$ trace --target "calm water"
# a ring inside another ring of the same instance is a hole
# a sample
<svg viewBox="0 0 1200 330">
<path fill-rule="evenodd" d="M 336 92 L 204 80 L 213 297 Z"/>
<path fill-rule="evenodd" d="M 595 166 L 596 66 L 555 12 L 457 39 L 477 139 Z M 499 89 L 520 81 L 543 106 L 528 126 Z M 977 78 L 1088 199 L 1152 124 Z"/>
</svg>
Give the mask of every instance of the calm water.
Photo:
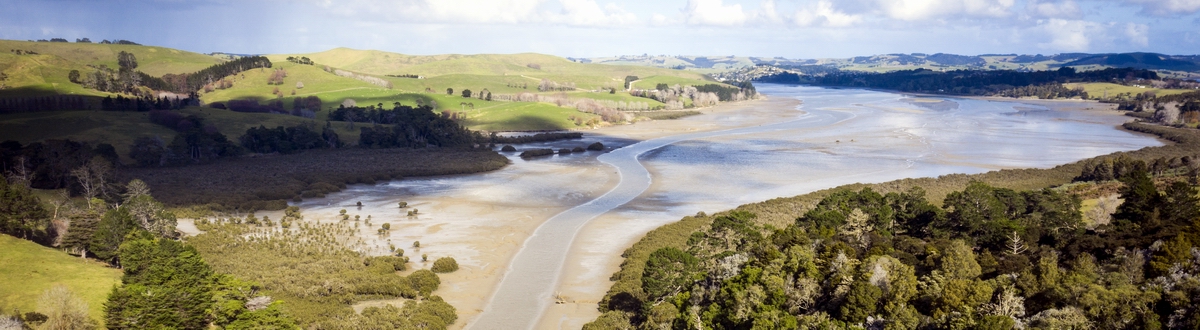
<svg viewBox="0 0 1200 330">
<path fill-rule="evenodd" d="M 526 162 L 512 155 L 514 164 L 502 170 L 486 174 L 404 180 L 376 186 L 356 186 L 322 200 L 306 201 L 302 206 L 321 209 L 360 200 L 391 206 L 396 200 L 453 199 L 466 203 L 521 206 L 543 205 L 569 209 L 549 218 L 523 243 L 479 317 L 468 321 L 471 329 L 520 329 L 533 327 L 552 300 L 568 252 L 581 227 L 591 219 L 604 215 L 657 226 L 700 211 L 713 212 L 771 198 L 794 195 L 854 182 L 874 182 L 957 173 L 978 173 L 1001 168 L 1049 167 L 1093 156 L 1161 144 L 1154 139 L 1114 128 L 1128 118 L 1097 111 L 1052 111 L 1042 106 L 1012 102 L 941 98 L 914 99 L 899 94 L 873 91 L 766 85 L 758 90 L 772 98 L 796 98 L 804 101 L 799 109 L 767 109 L 774 123 L 712 132 L 684 134 L 638 142 L 593 135 L 587 138 L 622 147 L 603 154 L 558 156 Z M 718 119 L 732 126 L 747 119 L 740 113 L 721 113 L 683 120 Z M 615 189 L 590 180 L 617 172 Z M 457 250 L 456 258 L 470 268 L 472 255 L 486 252 Z M 557 142 L 542 146 L 572 146 L 580 142 Z M 456 237 L 440 238 L 450 246 Z M 580 167 L 594 171 L 563 171 Z M 409 237 L 392 237 L 402 241 Z"/>
</svg>

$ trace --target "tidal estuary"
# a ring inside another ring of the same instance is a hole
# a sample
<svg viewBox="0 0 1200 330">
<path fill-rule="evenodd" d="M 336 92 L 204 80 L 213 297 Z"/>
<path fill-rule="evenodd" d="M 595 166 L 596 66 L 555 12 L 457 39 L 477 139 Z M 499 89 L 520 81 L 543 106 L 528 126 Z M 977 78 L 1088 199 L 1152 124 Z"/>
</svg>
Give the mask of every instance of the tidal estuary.
<svg viewBox="0 0 1200 330">
<path fill-rule="evenodd" d="M 391 223 L 392 232 L 384 237 L 363 229 L 363 239 L 376 248 L 368 253 L 385 254 L 389 243 L 406 250 L 414 268 L 428 268 L 436 257 L 453 256 L 461 266 L 459 271 L 442 275 L 442 287 L 436 292 L 457 308 L 460 316 L 454 326 L 475 329 L 576 329 L 599 314 L 596 308 L 621 260 L 620 253 L 649 230 L 697 212 L 717 212 L 744 204 L 858 182 L 875 182 L 958 173 L 977 173 L 1006 168 L 1050 167 L 1108 153 L 1162 144 L 1154 138 L 1117 129 L 1127 119 L 1104 104 L 1072 101 L 1025 101 L 912 96 L 888 92 L 775 85 L 762 85 L 758 90 L 770 99 L 723 105 L 698 116 L 606 128 L 586 133 L 582 140 L 516 146 L 520 150 L 539 147 L 575 147 L 601 141 L 610 149 L 525 160 L 506 152 L 513 164 L 495 172 L 471 175 L 408 179 L 375 185 L 354 185 L 339 193 L 299 203 L 308 219 L 332 220 L 340 208 L 364 217 L 371 215 L 373 224 Z M 403 201 L 420 211 L 412 218 L 396 204 Z M 422 254 L 429 255 L 429 263 L 419 262 Z"/>
</svg>

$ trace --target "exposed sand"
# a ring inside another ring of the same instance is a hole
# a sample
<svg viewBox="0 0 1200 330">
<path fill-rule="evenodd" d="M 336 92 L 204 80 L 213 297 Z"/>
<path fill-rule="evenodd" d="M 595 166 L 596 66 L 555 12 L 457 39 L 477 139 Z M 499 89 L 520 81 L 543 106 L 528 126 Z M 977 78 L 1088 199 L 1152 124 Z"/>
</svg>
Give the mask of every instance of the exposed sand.
<svg viewBox="0 0 1200 330">
<path fill-rule="evenodd" d="M 363 228 L 361 237 L 375 247 L 370 254 L 387 254 L 389 241 L 413 259 L 412 269 L 428 268 L 437 257 L 452 256 L 459 262 L 460 271 L 440 275 L 443 285 L 435 292 L 458 309 L 459 319 L 450 327 L 457 330 L 468 327 L 488 329 L 487 325 L 473 323 L 491 298 L 514 256 L 528 237 L 549 218 L 570 208 L 598 197 L 613 188 L 619 179 L 614 169 L 596 161 L 596 151 L 581 155 L 555 156 L 526 162 L 514 157 L 514 166 L 488 173 L 440 178 L 416 178 L 376 185 L 355 185 L 342 192 L 300 203 L 306 221 L 333 221 L 341 208 L 351 215 L 372 216 L 372 226 Z M 556 291 L 564 303 L 551 305 L 537 324 L 537 329 L 577 329 L 599 315 L 597 304 L 612 283 L 607 279 L 620 268 L 621 252 L 650 230 L 698 211 L 714 212 L 763 198 L 759 196 L 738 196 L 729 200 L 676 205 L 657 199 L 664 188 L 657 178 L 664 174 L 660 168 L 646 166 L 655 179 L 651 187 L 636 201 L 592 220 L 579 231 L 570 249 Z M 791 98 L 779 97 L 769 99 L 727 104 L 700 110 L 704 115 L 608 127 L 587 132 L 586 144 L 598 137 L 611 146 L 685 133 L 712 131 L 771 124 L 796 118 L 804 113 L 795 109 L 801 102 Z M 851 143 L 857 143 L 854 138 L 838 134 L 837 124 L 824 129 L 828 134 L 815 136 L 809 149 L 833 155 Z M 1094 102 L 1019 100 L 1058 110 L 1110 110 L 1107 105 Z M 421 211 L 417 217 L 409 217 L 396 205 L 400 200 Z M 384 222 L 392 225 L 391 233 L 384 238 L 373 233 Z M 914 103 L 945 105 L 945 101 L 933 97 L 917 99 Z M 554 148 L 584 143 L 577 140 L 547 144 Z M 396 302 L 362 302 L 357 308 Z M 195 227 L 181 220 L 181 228 L 194 233 Z M 816 180 L 808 185 L 819 187 L 832 183 Z M 896 108 L 897 112 L 921 112 L 913 109 Z M 420 262 L 421 253 L 429 255 L 429 262 Z M 421 249 L 412 248 L 412 241 L 421 241 Z M 354 206 L 359 200 L 365 205 L 361 209 Z M 266 213 L 277 219 L 280 214 Z M 871 180 L 870 172 L 862 180 Z"/>
</svg>

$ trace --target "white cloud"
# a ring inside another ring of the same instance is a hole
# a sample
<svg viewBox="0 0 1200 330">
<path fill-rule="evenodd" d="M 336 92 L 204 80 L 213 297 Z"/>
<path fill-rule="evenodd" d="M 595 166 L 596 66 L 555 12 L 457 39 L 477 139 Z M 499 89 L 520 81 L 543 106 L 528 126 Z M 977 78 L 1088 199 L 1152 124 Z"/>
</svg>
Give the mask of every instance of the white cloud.
<svg viewBox="0 0 1200 330">
<path fill-rule="evenodd" d="M 1041 30 L 1040 32 L 1050 37 L 1049 41 L 1037 44 L 1040 48 L 1056 51 L 1083 52 L 1088 50 L 1091 45 L 1090 35 L 1103 35 L 1103 26 L 1098 23 L 1088 21 L 1059 19 L 1058 18 L 1046 20 L 1039 20 L 1037 28 Z"/>
<path fill-rule="evenodd" d="M 722 0 L 688 0 L 687 6 L 682 9 L 686 23 L 696 25 L 735 26 L 746 22 L 748 16 L 743 10 L 740 4 L 725 5 Z"/>
<path fill-rule="evenodd" d="M 671 25 L 677 23 L 676 21 L 666 16 L 661 14 L 656 13 L 652 15 L 650 22 L 652 26 L 660 26 Z"/>
<path fill-rule="evenodd" d="M 1148 38 L 1149 32 L 1149 26 L 1144 24 L 1131 23 L 1127 23 L 1125 27 L 1125 34 L 1129 39 L 1132 44 L 1142 47 L 1146 47 L 1150 44 Z"/>
<path fill-rule="evenodd" d="M 571 25 L 590 26 L 609 26 L 627 24 L 635 22 L 637 19 L 636 15 L 628 12 L 615 4 L 609 3 L 603 9 L 593 0 L 559 0 L 563 8 L 561 13 L 547 13 L 545 18 L 549 21 Z"/>
<path fill-rule="evenodd" d="M 754 16 L 754 21 L 762 23 L 781 23 L 784 19 L 777 13 L 777 5 L 775 0 L 765 0 L 761 2 L 758 10 Z"/>
<path fill-rule="evenodd" d="M 858 23 L 862 21 L 862 16 L 849 14 L 835 9 L 830 1 L 822 0 L 814 4 L 797 10 L 793 17 L 793 21 L 796 25 L 804 27 L 811 26 L 840 27 L 850 26 Z"/>
<path fill-rule="evenodd" d="M 433 21 L 481 23 L 524 23 L 538 20 L 538 8 L 544 0 L 470 0 L 448 1 L 422 0 L 406 0 L 398 6 L 402 13 L 408 16 L 414 16 L 418 19 L 424 18 Z"/>
<path fill-rule="evenodd" d="M 1142 11 L 1149 14 L 1166 17 L 1185 15 L 1192 14 L 1200 11 L 1200 0 L 1125 0 L 1129 3 L 1142 5 Z"/>
<path fill-rule="evenodd" d="M 1060 2 L 1031 0 L 1026 5 L 1027 11 L 1034 16 L 1048 18 L 1077 18 L 1081 16 L 1081 11 L 1075 0 L 1068 0 Z"/>
<path fill-rule="evenodd" d="M 1010 15 L 1010 9 L 1015 5 L 1015 0 L 879 0 L 879 6 L 887 16 L 896 19 L 908 21 L 916 21 L 960 15 L 987 17 L 1002 17 Z"/>
<path fill-rule="evenodd" d="M 611 26 L 631 23 L 637 20 L 637 16 L 612 3 L 602 6 L 594 0 L 459 0 L 454 1 L 432 0 L 401 0 L 384 3 L 366 0 L 347 0 L 335 2 L 328 0 L 321 0 L 320 5 L 338 15 L 352 17 L 374 17 L 387 21 L 406 21 L 426 23 L 510 24 L 537 23 L 549 23 L 582 26 Z"/>
</svg>

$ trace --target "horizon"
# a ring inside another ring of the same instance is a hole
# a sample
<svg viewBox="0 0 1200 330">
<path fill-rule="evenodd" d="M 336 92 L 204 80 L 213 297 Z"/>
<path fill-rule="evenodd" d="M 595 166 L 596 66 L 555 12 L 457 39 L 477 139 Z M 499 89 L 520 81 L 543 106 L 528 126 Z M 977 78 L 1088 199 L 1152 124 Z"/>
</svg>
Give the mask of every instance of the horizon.
<svg viewBox="0 0 1200 330">
<path fill-rule="evenodd" d="M 123 40 L 202 53 L 263 54 L 300 54 L 320 52 L 341 47 L 416 55 L 543 53 L 562 57 L 589 58 L 628 55 L 778 57 L 793 59 L 836 58 L 890 54 L 941 53 L 965 55 L 1147 52 L 1172 55 L 1200 54 L 1200 34 L 1191 29 L 1200 22 L 1200 0 L 1158 2 L 1143 0 L 908 0 L 896 2 L 861 0 L 834 3 L 829 1 L 779 1 L 681 0 L 666 2 L 571 0 L 436 1 L 420 0 L 286 3 L 272 0 L 233 4 L 224 1 L 144 0 L 116 4 L 71 0 L 32 3 L 10 0 L 0 0 L 10 10 L 0 14 L 0 38 L 16 40 L 61 39 Z"/>
</svg>

